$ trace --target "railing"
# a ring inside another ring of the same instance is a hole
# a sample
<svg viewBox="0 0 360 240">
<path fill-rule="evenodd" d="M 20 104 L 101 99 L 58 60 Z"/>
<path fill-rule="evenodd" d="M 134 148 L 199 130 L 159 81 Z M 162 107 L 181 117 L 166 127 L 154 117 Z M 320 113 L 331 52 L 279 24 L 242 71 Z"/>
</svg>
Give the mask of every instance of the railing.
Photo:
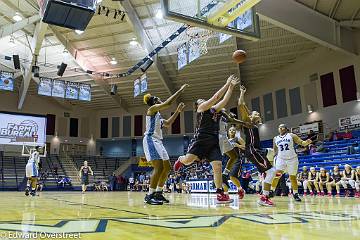
<svg viewBox="0 0 360 240">
<path fill-rule="evenodd" d="M 18 179 L 17 170 L 15 157 L 13 157 L 14 168 L 15 176 L 16 183 L 16 187 L 19 188 Z"/>
<path fill-rule="evenodd" d="M 4 157 L 3 151 L 0 151 L 1 165 L 1 178 L 3 183 L 4 181 L 4 173 L 3 168 L 4 170 L 4 166 L 3 155 Z"/>
</svg>

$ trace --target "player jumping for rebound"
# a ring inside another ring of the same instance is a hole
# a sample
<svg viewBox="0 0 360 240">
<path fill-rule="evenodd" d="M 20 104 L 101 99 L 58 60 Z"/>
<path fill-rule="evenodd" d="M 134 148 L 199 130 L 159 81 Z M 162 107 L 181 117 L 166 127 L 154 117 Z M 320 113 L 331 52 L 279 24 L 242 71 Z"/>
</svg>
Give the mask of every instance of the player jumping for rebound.
<svg viewBox="0 0 360 240">
<path fill-rule="evenodd" d="M 288 172 L 291 184 L 291 187 L 293 192 L 293 196 L 295 201 L 301 202 L 298 192 L 298 185 L 296 176 L 298 172 L 298 167 L 299 163 L 297 154 L 294 147 L 294 143 L 305 147 L 313 142 L 309 139 L 305 141 L 301 140 L 297 135 L 288 132 L 288 127 L 284 124 L 280 124 L 278 128 L 279 134 L 278 136 L 274 137 L 273 142 L 273 146 L 275 154 L 277 154 L 276 160 L 276 164 L 277 176 L 273 181 L 272 186 L 273 189 L 276 189 L 276 187 L 282 174 L 283 174 L 285 170 Z"/>
<path fill-rule="evenodd" d="M 238 125 L 242 126 L 246 123 L 234 118 L 234 114 L 231 113 L 227 114 L 224 109 L 221 113 L 223 115 L 220 121 L 219 142 L 222 153 L 229 157 L 225 168 L 222 175 L 224 192 L 227 193 L 230 187 L 228 183 L 229 176 L 232 182 L 237 186 L 238 190 L 239 199 L 243 199 L 245 192 L 240 183 L 239 178 L 241 175 L 241 169 L 244 158 L 245 142 L 240 136 L 236 136 L 238 132 L 234 126 L 229 128 L 228 135 L 226 131 L 228 124 Z"/>
<path fill-rule="evenodd" d="M 246 138 L 245 151 L 245 155 L 247 159 L 255 165 L 260 173 L 266 173 L 266 176 L 263 182 L 262 191 L 263 193 L 258 201 L 258 205 L 269 206 L 274 206 L 273 202 L 269 198 L 269 192 L 271 188 L 271 184 L 275 176 L 276 171 L 267 157 L 267 149 L 260 149 L 260 140 L 259 131 L 258 127 L 261 122 L 261 118 L 259 113 L 255 111 L 250 112 L 246 106 L 244 97 L 246 90 L 245 86 L 240 86 L 240 96 L 238 104 L 240 108 L 240 113 L 242 121 L 250 124 L 250 126 L 244 126 L 244 133 Z"/>
<path fill-rule="evenodd" d="M 144 96 L 144 103 L 148 105 L 149 107 L 147 111 L 146 122 L 146 130 L 144 134 L 143 143 L 144 151 L 147 161 L 151 161 L 154 169 L 150 178 L 150 183 L 149 192 L 145 197 L 144 202 L 151 205 L 161 205 L 164 203 L 169 203 L 169 200 L 163 196 L 163 188 L 167 180 L 171 168 L 168 154 L 162 142 L 162 127 L 170 127 L 185 106 L 183 103 L 180 103 L 175 113 L 170 118 L 166 120 L 161 117 L 160 111 L 168 109 L 188 86 L 188 84 L 184 84 L 176 93 L 171 96 L 163 103 L 158 97 L 148 94 Z"/>
<path fill-rule="evenodd" d="M 25 195 L 28 196 L 30 192 L 31 197 L 36 195 L 36 190 L 39 173 L 40 153 L 39 154 L 40 146 L 36 146 L 35 149 L 30 155 L 28 162 L 26 166 L 26 176 L 28 180 L 27 181 L 27 186 L 25 190 Z"/>
<path fill-rule="evenodd" d="M 221 116 L 220 112 L 229 101 L 235 85 L 239 84 L 239 79 L 231 75 L 224 86 L 208 100 L 198 99 L 195 104 L 197 115 L 197 127 L 195 135 L 189 147 L 188 152 L 185 156 L 180 156 L 173 166 L 176 173 L 183 165 L 190 165 L 195 161 L 205 159 L 209 161 L 212 167 L 213 171 L 218 203 L 228 203 L 232 202 L 229 196 L 224 193 L 222 186 L 222 163 L 221 161 L 222 157 L 219 144 L 219 121 Z"/>
</svg>

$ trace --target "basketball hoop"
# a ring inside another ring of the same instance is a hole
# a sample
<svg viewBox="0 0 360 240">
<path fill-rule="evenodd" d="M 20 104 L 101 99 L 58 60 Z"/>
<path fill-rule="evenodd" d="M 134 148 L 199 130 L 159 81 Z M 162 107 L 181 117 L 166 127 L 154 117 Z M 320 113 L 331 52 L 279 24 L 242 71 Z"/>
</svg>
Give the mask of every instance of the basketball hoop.
<svg viewBox="0 0 360 240">
<path fill-rule="evenodd" d="M 32 136 L 34 143 L 37 143 L 38 137 L 38 135 L 37 134 L 33 134 Z"/>
<path fill-rule="evenodd" d="M 200 53 L 203 55 L 208 53 L 207 43 L 209 39 L 213 36 L 214 32 L 210 30 L 199 28 L 200 27 L 189 26 L 186 31 L 186 34 L 189 40 L 188 41 L 190 47 L 199 47 L 200 49 Z"/>
</svg>

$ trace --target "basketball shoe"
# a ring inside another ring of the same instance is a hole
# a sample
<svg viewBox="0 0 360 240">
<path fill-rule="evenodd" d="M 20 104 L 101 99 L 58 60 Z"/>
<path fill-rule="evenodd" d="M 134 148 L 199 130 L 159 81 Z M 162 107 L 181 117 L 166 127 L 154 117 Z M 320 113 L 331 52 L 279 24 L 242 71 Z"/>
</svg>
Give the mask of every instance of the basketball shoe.
<svg viewBox="0 0 360 240">
<path fill-rule="evenodd" d="M 258 204 L 262 206 L 264 206 L 273 207 L 274 205 L 274 203 L 270 200 L 268 196 L 264 195 L 261 195 L 260 199 L 258 200 Z"/>
</svg>

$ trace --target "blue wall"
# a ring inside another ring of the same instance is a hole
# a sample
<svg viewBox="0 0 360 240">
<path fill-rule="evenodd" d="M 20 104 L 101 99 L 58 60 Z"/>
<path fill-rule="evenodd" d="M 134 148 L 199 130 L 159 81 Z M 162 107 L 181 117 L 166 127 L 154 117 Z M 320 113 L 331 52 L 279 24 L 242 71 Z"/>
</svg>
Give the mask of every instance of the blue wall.
<svg viewBox="0 0 360 240">
<path fill-rule="evenodd" d="M 132 153 L 132 139 L 128 139 L 124 140 L 97 140 L 97 149 L 99 153 L 101 145 L 103 149 L 103 155 L 106 156 L 131 157 Z M 184 151 L 184 137 L 166 137 L 163 141 L 165 147 L 168 152 L 169 156 L 176 156 L 183 155 Z M 142 139 L 136 139 L 136 156 L 144 156 L 143 146 Z"/>
<path fill-rule="evenodd" d="M 110 141 L 112 140 L 104 141 L 98 140 L 97 142 L 97 146 L 98 152 L 100 152 L 100 148 L 102 145 L 103 151 L 103 155 L 106 156 L 126 157 L 130 157 L 131 155 L 131 139 L 126 139 L 128 140 L 118 140 Z"/>
<path fill-rule="evenodd" d="M 136 156 L 144 156 L 143 143 L 143 139 L 136 139 L 136 144 L 137 142 L 136 149 Z"/>
<path fill-rule="evenodd" d="M 164 145 L 169 155 L 170 156 L 176 156 L 183 155 L 184 153 L 184 138 L 182 137 L 173 137 L 169 138 L 165 138 L 164 141 L 163 139 Z"/>
</svg>

